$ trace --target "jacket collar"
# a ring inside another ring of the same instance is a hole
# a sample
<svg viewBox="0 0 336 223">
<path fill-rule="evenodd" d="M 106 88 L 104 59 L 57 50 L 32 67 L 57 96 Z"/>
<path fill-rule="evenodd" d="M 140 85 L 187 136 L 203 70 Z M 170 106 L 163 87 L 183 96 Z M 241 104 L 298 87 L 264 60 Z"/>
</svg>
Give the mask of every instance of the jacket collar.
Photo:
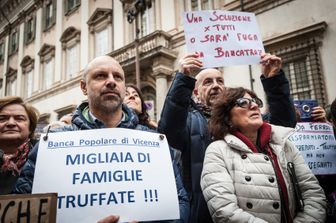
<svg viewBox="0 0 336 223">
<path fill-rule="evenodd" d="M 106 127 L 103 122 L 97 119 L 94 121 L 89 117 L 88 110 L 88 102 L 84 102 L 78 106 L 75 112 L 72 120 L 72 124 L 76 126 L 79 129 L 89 129 L 106 128 Z M 126 106 L 123 103 L 122 107 L 122 110 L 124 114 L 124 117 L 121 121 L 117 127 L 119 127 L 135 129 L 139 122 L 137 115 L 130 109 Z"/>
<path fill-rule="evenodd" d="M 290 135 L 294 133 L 295 129 L 286 127 L 271 125 L 270 125 L 272 129 L 270 137 L 270 145 L 275 145 L 279 146 L 283 148 L 286 141 Z M 224 141 L 231 147 L 243 152 L 251 153 L 252 152 L 246 144 L 241 140 L 237 137 L 232 134 L 228 134 L 224 137 Z M 275 147 L 270 146 L 273 148 Z"/>
</svg>

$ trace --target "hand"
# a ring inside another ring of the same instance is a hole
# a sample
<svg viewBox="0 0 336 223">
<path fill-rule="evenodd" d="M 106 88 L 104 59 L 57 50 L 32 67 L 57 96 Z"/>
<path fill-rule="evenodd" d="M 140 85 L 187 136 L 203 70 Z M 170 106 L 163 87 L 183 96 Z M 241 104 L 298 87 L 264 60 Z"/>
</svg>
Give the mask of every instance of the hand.
<svg viewBox="0 0 336 223">
<path fill-rule="evenodd" d="M 119 220 L 119 216 L 115 215 L 111 215 L 107 217 L 98 221 L 97 223 L 117 223 Z M 132 222 L 128 222 L 131 223 L 139 223 L 136 221 L 130 221 Z"/>
<path fill-rule="evenodd" d="M 198 59 L 199 57 L 200 56 L 196 53 L 192 53 L 194 54 L 188 54 L 181 59 L 180 59 L 179 63 L 180 67 L 179 72 L 189 76 L 193 76 L 197 74 L 203 66 L 203 63 Z"/>
<path fill-rule="evenodd" d="M 119 219 L 119 216 L 113 215 L 111 215 L 107 217 L 98 221 L 97 223 L 117 223 Z"/>
<path fill-rule="evenodd" d="M 316 107 L 314 107 L 311 113 L 312 119 L 315 121 L 321 122 L 325 122 L 327 121 L 326 114 L 325 110 L 322 107 L 318 106 Z"/>
<path fill-rule="evenodd" d="M 262 57 L 261 58 L 260 65 L 261 63 L 262 74 L 267 78 L 277 75 L 281 68 L 282 64 L 282 62 L 281 58 L 274 55 L 268 54 L 264 54 L 260 56 Z"/>
</svg>

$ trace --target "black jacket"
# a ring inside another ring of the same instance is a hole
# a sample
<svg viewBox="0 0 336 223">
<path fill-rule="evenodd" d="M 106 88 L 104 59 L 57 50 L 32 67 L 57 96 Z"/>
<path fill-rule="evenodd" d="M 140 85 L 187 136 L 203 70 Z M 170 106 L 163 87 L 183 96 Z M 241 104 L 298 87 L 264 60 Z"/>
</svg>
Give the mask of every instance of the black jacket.
<svg viewBox="0 0 336 223">
<path fill-rule="evenodd" d="M 200 179 L 206 147 L 213 141 L 208 131 L 208 121 L 199 109 L 198 111 L 191 98 L 196 80 L 181 73 L 177 73 L 167 95 L 161 115 L 158 132 L 166 134 L 169 144 L 175 148 L 181 150 L 182 154 L 182 163 L 184 183 L 189 195 L 191 203 L 191 209 L 189 222 L 194 223 L 205 223 L 212 222 L 206 203 L 203 197 L 200 185 Z M 296 121 L 294 107 L 290 96 L 289 83 L 282 70 L 278 75 L 267 79 L 262 76 L 261 79 L 268 101 L 270 114 L 266 117 L 270 123 L 290 127 L 295 127 Z"/>
</svg>

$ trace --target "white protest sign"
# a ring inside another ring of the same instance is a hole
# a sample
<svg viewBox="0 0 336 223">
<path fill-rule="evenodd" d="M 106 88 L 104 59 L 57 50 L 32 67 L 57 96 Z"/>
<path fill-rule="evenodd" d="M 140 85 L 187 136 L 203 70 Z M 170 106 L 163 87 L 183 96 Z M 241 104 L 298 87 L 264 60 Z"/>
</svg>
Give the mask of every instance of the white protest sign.
<svg viewBox="0 0 336 223">
<path fill-rule="evenodd" d="M 260 56 L 264 51 L 262 40 L 257 23 L 255 15 L 252 13 L 229 11 L 212 10 L 208 11 L 200 11 L 184 12 L 183 15 L 184 28 L 186 44 L 188 52 L 198 52 L 205 67 L 218 67 L 231 65 L 256 64 L 260 62 Z"/>
<path fill-rule="evenodd" d="M 334 137 L 333 128 L 329 123 L 325 123 L 300 122 L 302 123 L 297 123 L 296 128 L 297 131 L 288 138 L 298 149 L 300 151 L 309 167 L 315 175 L 334 174 L 336 173 L 336 142 Z"/>
<path fill-rule="evenodd" d="M 58 192 L 58 200 L 57 222 L 72 222 L 91 223 L 113 214 L 120 216 L 120 222 L 127 222 L 133 220 L 142 221 L 172 219 L 179 219 L 179 208 L 175 180 L 168 145 L 165 136 L 155 133 L 119 128 L 110 128 L 69 132 L 49 133 L 47 141 L 42 140 L 43 136 L 40 141 L 33 185 L 33 193 Z"/>
</svg>

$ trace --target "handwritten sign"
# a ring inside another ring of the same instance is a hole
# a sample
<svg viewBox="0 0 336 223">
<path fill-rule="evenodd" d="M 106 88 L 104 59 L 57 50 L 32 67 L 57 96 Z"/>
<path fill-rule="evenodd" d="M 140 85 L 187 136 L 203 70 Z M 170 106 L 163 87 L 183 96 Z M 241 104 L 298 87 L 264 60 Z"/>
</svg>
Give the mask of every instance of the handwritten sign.
<svg viewBox="0 0 336 223">
<path fill-rule="evenodd" d="M 21 195 L 4 195 L 0 196 L 0 222 L 37 222 L 52 223 L 56 222 L 56 214 L 57 194 L 53 193 L 45 194 Z"/>
<path fill-rule="evenodd" d="M 262 40 L 257 23 L 255 15 L 252 13 L 228 11 L 213 10 L 209 11 L 201 11 L 183 12 L 183 18 L 186 44 L 188 52 L 198 52 L 205 67 L 217 67 L 230 65 L 253 64 L 257 64 L 260 60 L 260 56 L 264 51 Z"/>
<path fill-rule="evenodd" d="M 58 192 L 58 205 L 57 222 L 70 222 L 93 223 L 111 214 L 120 215 L 120 222 L 128 222 L 132 220 L 142 221 L 175 219 L 179 219 L 179 211 L 175 180 L 167 140 L 162 134 L 119 128 L 109 128 L 83 131 L 50 133 L 47 141 L 40 141 L 32 193 L 53 192 Z"/>
<path fill-rule="evenodd" d="M 331 125 L 327 123 L 321 123 L 304 122 L 300 123 L 297 123 L 296 128 L 297 131 L 289 137 L 289 140 L 292 141 L 301 153 L 309 167 L 315 175 L 334 174 L 336 173 L 336 142 L 334 136 L 333 129 Z"/>
</svg>

